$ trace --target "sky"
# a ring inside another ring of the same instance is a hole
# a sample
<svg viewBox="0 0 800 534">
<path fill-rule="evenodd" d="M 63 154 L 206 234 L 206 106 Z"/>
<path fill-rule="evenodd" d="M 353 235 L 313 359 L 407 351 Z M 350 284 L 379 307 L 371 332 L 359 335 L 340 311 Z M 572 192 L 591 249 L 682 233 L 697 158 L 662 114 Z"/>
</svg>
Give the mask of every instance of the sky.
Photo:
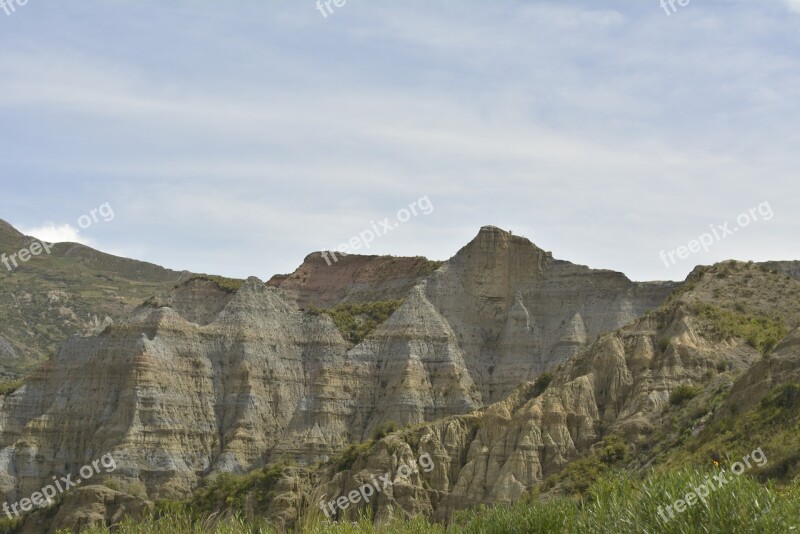
<svg viewBox="0 0 800 534">
<path fill-rule="evenodd" d="M 329 9 L 313 0 L 228 2 L 123 0 L 7 3 L 0 11 L 0 217 L 28 234 L 49 240 L 82 242 L 100 250 L 177 269 L 241 277 L 292 272 L 311 251 L 337 249 L 343 242 L 355 253 L 451 257 L 487 224 L 524 236 L 562 260 L 625 272 L 633 280 L 682 280 L 695 266 L 733 258 L 743 260 L 800 259 L 800 0 L 690 0 L 687 5 L 661 6 L 659 0 L 555 1 L 347 1 Z"/>
</svg>

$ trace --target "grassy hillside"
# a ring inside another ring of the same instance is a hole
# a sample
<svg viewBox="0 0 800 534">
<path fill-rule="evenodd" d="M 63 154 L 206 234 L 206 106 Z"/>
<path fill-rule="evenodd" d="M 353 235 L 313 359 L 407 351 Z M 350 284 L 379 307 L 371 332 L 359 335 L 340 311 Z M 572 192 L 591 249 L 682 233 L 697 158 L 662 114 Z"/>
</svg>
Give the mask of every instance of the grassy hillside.
<svg viewBox="0 0 800 534">
<path fill-rule="evenodd" d="M 4 303 L 0 308 L 0 381 L 14 379 L 53 354 L 58 343 L 72 334 L 82 332 L 100 323 L 107 316 L 113 319 L 128 312 L 154 294 L 170 289 L 178 282 L 188 277 L 189 273 L 172 271 L 155 265 L 105 254 L 79 244 L 62 243 L 54 246 L 51 253 L 34 257 L 10 271 L 0 263 L 0 300 Z M 0 253 L 11 255 L 30 245 L 34 240 L 19 233 L 6 223 L 0 220 Z"/>
<path fill-rule="evenodd" d="M 299 532 L 330 533 L 397 532 L 540 533 L 684 533 L 791 532 L 800 530 L 800 349 L 790 344 L 800 324 L 800 280 L 770 266 L 738 262 L 698 268 L 664 306 L 652 312 L 657 317 L 689 316 L 704 342 L 724 347 L 742 347 L 754 358 L 762 358 L 749 370 L 713 360 L 702 378 L 672 390 L 667 408 L 654 421 L 653 431 L 641 439 L 628 442 L 610 432 L 591 451 L 535 487 L 518 503 L 493 507 L 480 507 L 455 514 L 446 524 L 436 524 L 425 518 L 407 519 L 399 516 L 377 530 L 369 516 L 353 516 L 340 524 L 328 523 L 313 503 L 302 502 Z M 313 469 L 274 465 L 242 476 L 224 475 L 202 485 L 188 502 L 158 502 L 151 518 L 127 519 L 112 530 L 97 528 L 84 531 L 91 534 L 122 533 L 212 532 L 231 533 L 278 532 L 263 520 L 273 500 L 287 497 L 276 493 L 286 470 L 313 475 Z M 399 306 L 400 301 L 340 305 L 329 309 L 312 308 L 309 312 L 329 314 L 347 339 L 357 343 Z M 706 484 L 710 477 L 724 475 L 731 481 L 678 513 L 668 513 L 666 508 Z M 736 387 L 745 377 L 769 383 L 752 402 L 737 404 Z M 765 461 L 734 477 L 730 474 L 736 462 L 757 449 L 762 451 Z M 673 342 L 661 325 L 653 341 L 662 352 Z M 352 446 L 338 461 L 345 463 L 373 442 Z M 753 368 L 770 364 L 768 373 L 753 372 Z M 219 279 L 218 284 L 237 283 Z"/>
</svg>

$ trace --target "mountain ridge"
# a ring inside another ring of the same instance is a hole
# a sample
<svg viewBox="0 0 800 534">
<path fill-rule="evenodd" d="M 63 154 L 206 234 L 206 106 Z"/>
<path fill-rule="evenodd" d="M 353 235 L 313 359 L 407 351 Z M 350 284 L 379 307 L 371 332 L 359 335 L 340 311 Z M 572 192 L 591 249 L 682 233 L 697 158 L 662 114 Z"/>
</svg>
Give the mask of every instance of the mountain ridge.
<svg viewBox="0 0 800 534">
<path fill-rule="evenodd" d="M 278 482 L 281 498 L 270 499 L 263 512 L 289 527 L 318 486 L 330 494 L 351 490 L 368 469 L 392 470 L 420 454 L 429 453 L 438 467 L 424 478 L 416 478 L 381 497 L 372 508 L 379 523 L 398 513 L 424 513 L 441 520 L 466 507 L 514 501 L 588 456 L 599 442 L 616 431 L 632 446 L 656 448 L 672 392 L 686 383 L 710 388 L 709 371 L 738 378 L 766 352 L 791 349 L 779 320 L 796 329 L 800 321 L 800 286 L 793 261 L 766 265 L 729 262 L 695 269 L 685 282 L 634 282 L 618 271 L 593 269 L 557 259 L 525 238 L 487 225 L 449 260 L 436 264 L 424 259 L 350 255 L 328 266 L 321 254 L 312 252 L 295 272 L 263 281 L 253 276 L 243 281 L 180 272 L 178 280 L 148 286 L 149 298 L 129 303 L 130 309 L 72 336 L 16 390 L 0 395 L 0 496 L 12 501 L 37 489 L 48 478 L 84 464 L 94 452 L 115 452 L 119 469 L 98 480 L 123 496 L 138 496 L 132 508 L 147 509 L 146 500 L 185 498 L 221 476 L 297 463 Z M 398 308 L 362 339 L 349 341 L 328 313 L 318 313 L 311 306 L 365 304 L 399 296 Z M 92 274 L 92 252 L 67 246 L 56 259 Z M 58 525 L 66 525 L 75 511 L 65 507 Z M 41 528 L 41 515 L 34 514 L 26 529 Z M 741 391 L 764 391 L 750 384 Z M 554 491 L 569 484 L 557 481 Z"/>
</svg>

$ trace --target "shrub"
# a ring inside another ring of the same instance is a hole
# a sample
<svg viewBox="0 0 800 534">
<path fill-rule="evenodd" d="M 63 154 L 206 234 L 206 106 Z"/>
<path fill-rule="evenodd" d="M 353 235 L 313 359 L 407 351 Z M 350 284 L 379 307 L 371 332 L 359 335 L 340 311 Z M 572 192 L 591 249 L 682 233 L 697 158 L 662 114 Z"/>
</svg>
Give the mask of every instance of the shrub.
<svg viewBox="0 0 800 534">
<path fill-rule="evenodd" d="M 373 431 L 372 438 L 373 440 L 377 441 L 382 439 L 388 435 L 399 430 L 400 428 L 396 422 L 392 421 L 389 421 L 379 426 Z"/>
<path fill-rule="evenodd" d="M 625 461 L 628 456 L 628 450 L 627 445 L 622 437 L 615 435 L 609 435 L 605 437 L 597 454 L 600 461 L 609 466 Z"/>
<path fill-rule="evenodd" d="M 0 396 L 10 395 L 16 391 L 24 385 L 24 379 L 17 379 L 0 383 Z"/>
<path fill-rule="evenodd" d="M 194 275 L 185 281 L 175 286 L 175 288 L 185 286 L 194 281 L 206 281 L 211 282 L 216 285 L 219 289 L 232 294 L 237 292 L 245 281 L 241 279 L 235 279 L 214 275 Z"/>
<path fill-rule="evenodd" d="M 336 467 L 335 470 L 338 472 L 350 469 L 360 455 L 367 453 L 374 445 L 374 440 L 369 440 L 362 443 L 352 445 L 343 452 L 335 463 Z"/>
<path fill-rule="evenodd" d="M 559 482 L 563 491 L 568 494 L 583 494 L 602 476 L 606 474 L 612 466 L 619 464 L 628 458 L 628 449 L 624 440 L 616 435 L 609 435 L 596 445 L 592 455 L 569 463 L 562 471 L 548 480 L 547 485 L 552 486 Z"/>
<path fill-rule="evenodd" d="M 403 300 L 390 300 L 386 301 L 377 301 L 361 303 L 344 303 L 328 309 L 322 309 L 312 305 L 309 308 L 309 313 L 313 315 L 325 314 L 329 315 L 341 333 L 344 339 L 354 344 L 358 344 L 377 327 L 386 321 L 403 302 Z"/>
<path fill-rule="evenodd" d="M 545 391 L 552 381 L 554 375 L 550 372 L 541 373 L 535 380 L 533 392 L 534 396 L 539 396 Z"/>
<path fill-rule="evenodd" d="M 695 303 L 693 310 L 699 317 L 709 322 L 723 339 L 736 338 L 743 339 L 753 348 L 765 354 L 772 350 L 776 344 L 788 334 L 789 330 L 787 326 L 775 319 L 762 316 L 748 315 L 720 308 L 707 303 Z"/>
<path fill-rule="evenodd" d="M 679 405 L 697 396 L 702 390 L 698 387 L 685 384 L 677 387 L 670 395 L 669 401 L 671 405 Z"/>
<path fill-rule="evenodd" d="M 214 513 L 222 511 L 245 512 L 250 498 L 257 506 L 264 506 L 271 502 L 275 485 L 281 478 L 285 470 L 290 466 L 286 463 L 280 463 L 243 475 L 235 475 L 228 473 L 221 474 L 212 480 L 207 481 L 195 491 L 193 498 L 186 505 L 185 509 L 189 511 L 196 517 L 204 513 Z M 172 508 L 181 508 L 180 504 L 171 503 Z"/>
<path fill-rule="evenodd" d="M 776 408 L 780 410 L 794 410 L 800 402 L 800 385 L 796 384 L 784 384 L 777 387 L 761 400 L 761 406 L 764 408 Z"/>
</svg>

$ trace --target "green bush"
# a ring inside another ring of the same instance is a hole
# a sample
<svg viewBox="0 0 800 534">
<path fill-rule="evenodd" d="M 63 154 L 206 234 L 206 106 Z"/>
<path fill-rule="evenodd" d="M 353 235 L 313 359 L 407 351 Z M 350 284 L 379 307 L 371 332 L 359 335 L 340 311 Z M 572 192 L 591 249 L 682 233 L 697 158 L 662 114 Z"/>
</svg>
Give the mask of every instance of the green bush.
<svg viewBox="0 0 800 534">
<path fill-rule="evenodd" d="M 769 317 L 748 315 L 720 308 L 707 303 L 695 303 L 692 310 L 700 317 L 708 321 L 723 339 L 737 338 L 745 340 L 751 347 L 765 354 L 772 350 L 776 344 L 788 334 L 789 330 L 785 324 Z"/>
<path fill-rule="evenodd" d="M 800 384 L 789 383 L 778 386 L 761 400 L 761 406 L 764 408 L 776 408 L 782 410 L 794 410 L 800 402 Z"/>
<path fill-rule="evenodd" d="M 341 454 L 337 460 L 335 460 L 336 470 L 338 472 L 350 469 L 353 465 L 358 457 L 368 452 L 375 444 L 374 440 L 368 440 L 368 441 L 350 446 L 343 452 Z"/>
<path fill-rule="evenodd" d="M 542 394 L 549 386 L 552 381 L 554 375 L 550 372 L 541 373 L 536 379 L 535 378 L 533 395 L 538 396 Z"/>
<path fill-rule="evenodd" d="M 680 405 L 697 396 L 702 390 L 698 387 L 685 384 L 677 387 L 670 395 L 669 401 L 671 405 Z"/>
<path fill-rule="evenodd" d="M 628 456 L 628 448 L 626 442 L 622 437 L 615 435 L 609 435 L 604 438 L 597 453 L 596 453 L 599 459 L 605 464 L 611 466 L 625 461 Z"/>
<path fill-rule="evenodd" d="M 281 478 L 284 472 L 291 465 L 284 463 L 280 463 L 243 475 L 236 475 L 225 473 L 219 475 L 199 487 L 190 501 L 185 503 L 169 503 L 170 509 L 184 509 L 195 517 L 199 517 L 203 514 L 209 514 L 223 511 L 245 513 L 247 509 L 248 502 L 262 508 L 269 504 L 274 496 L 273 492 L 275 485 Z"/>
<path fill-rule="evenodd" d="M 567 494 L 583 494 L 602 476 L 609 472 L 610 468 L 623 462 L 628 456 L 627 446 L 622 438 L 615 435 L 608 435 L 595 445 L 593 455 L 576 460 L 570 463 L 556 475 L 551 477 L 547 480 L 546 485 L 550 487 L 560 484 L 561 490 Z"/>
<path fill-rule="evenodd" d="M 373 432 L 372 437 L 373 440 L 377 441 L 382 439 L 388 435 L 399 430 L 400 428 L 396 422 L 392 421 L 389 421 L 377 427 Z"/>
<path fill-rule="evenodd" d="M 24 379 L 17 379 L 0 383 L 0 396 L 10 395 L 24 385 Z"/>
<path fill-rule="evenodd" d="M 21 528 L 23 523 L 23 518 L 15 518 L 11 519 L 4 517 L 0 517 L 0 532 L 10 534 L 18 532 Z"/>
<path fill-rule="evenodd" d="M 187 285 L 192 282 L 197 280 L 204 281 L 208 281 L 213 283 L 220 289 L 231 294 L 235 293 L 240 289 L 244 282 L 242 279 L 235 279 L 214 275 L 194 275 L 184 282 L 175 286 L 177 287 L 175 288 Z"/>
<path fill-rule="evenodd" d="M 330 316 L 345 340 L 355 344 L 359 343 L 378 326 L 386 321 L 403 302 L 403 300 L 389 300 L 387 301 L 377 301 L 361 303 L 344 303 L 328 309 L 322 309 L 313 305 L 309 307 L 308 313 L 315 315 L 326 314 Z"/>
</svg>

